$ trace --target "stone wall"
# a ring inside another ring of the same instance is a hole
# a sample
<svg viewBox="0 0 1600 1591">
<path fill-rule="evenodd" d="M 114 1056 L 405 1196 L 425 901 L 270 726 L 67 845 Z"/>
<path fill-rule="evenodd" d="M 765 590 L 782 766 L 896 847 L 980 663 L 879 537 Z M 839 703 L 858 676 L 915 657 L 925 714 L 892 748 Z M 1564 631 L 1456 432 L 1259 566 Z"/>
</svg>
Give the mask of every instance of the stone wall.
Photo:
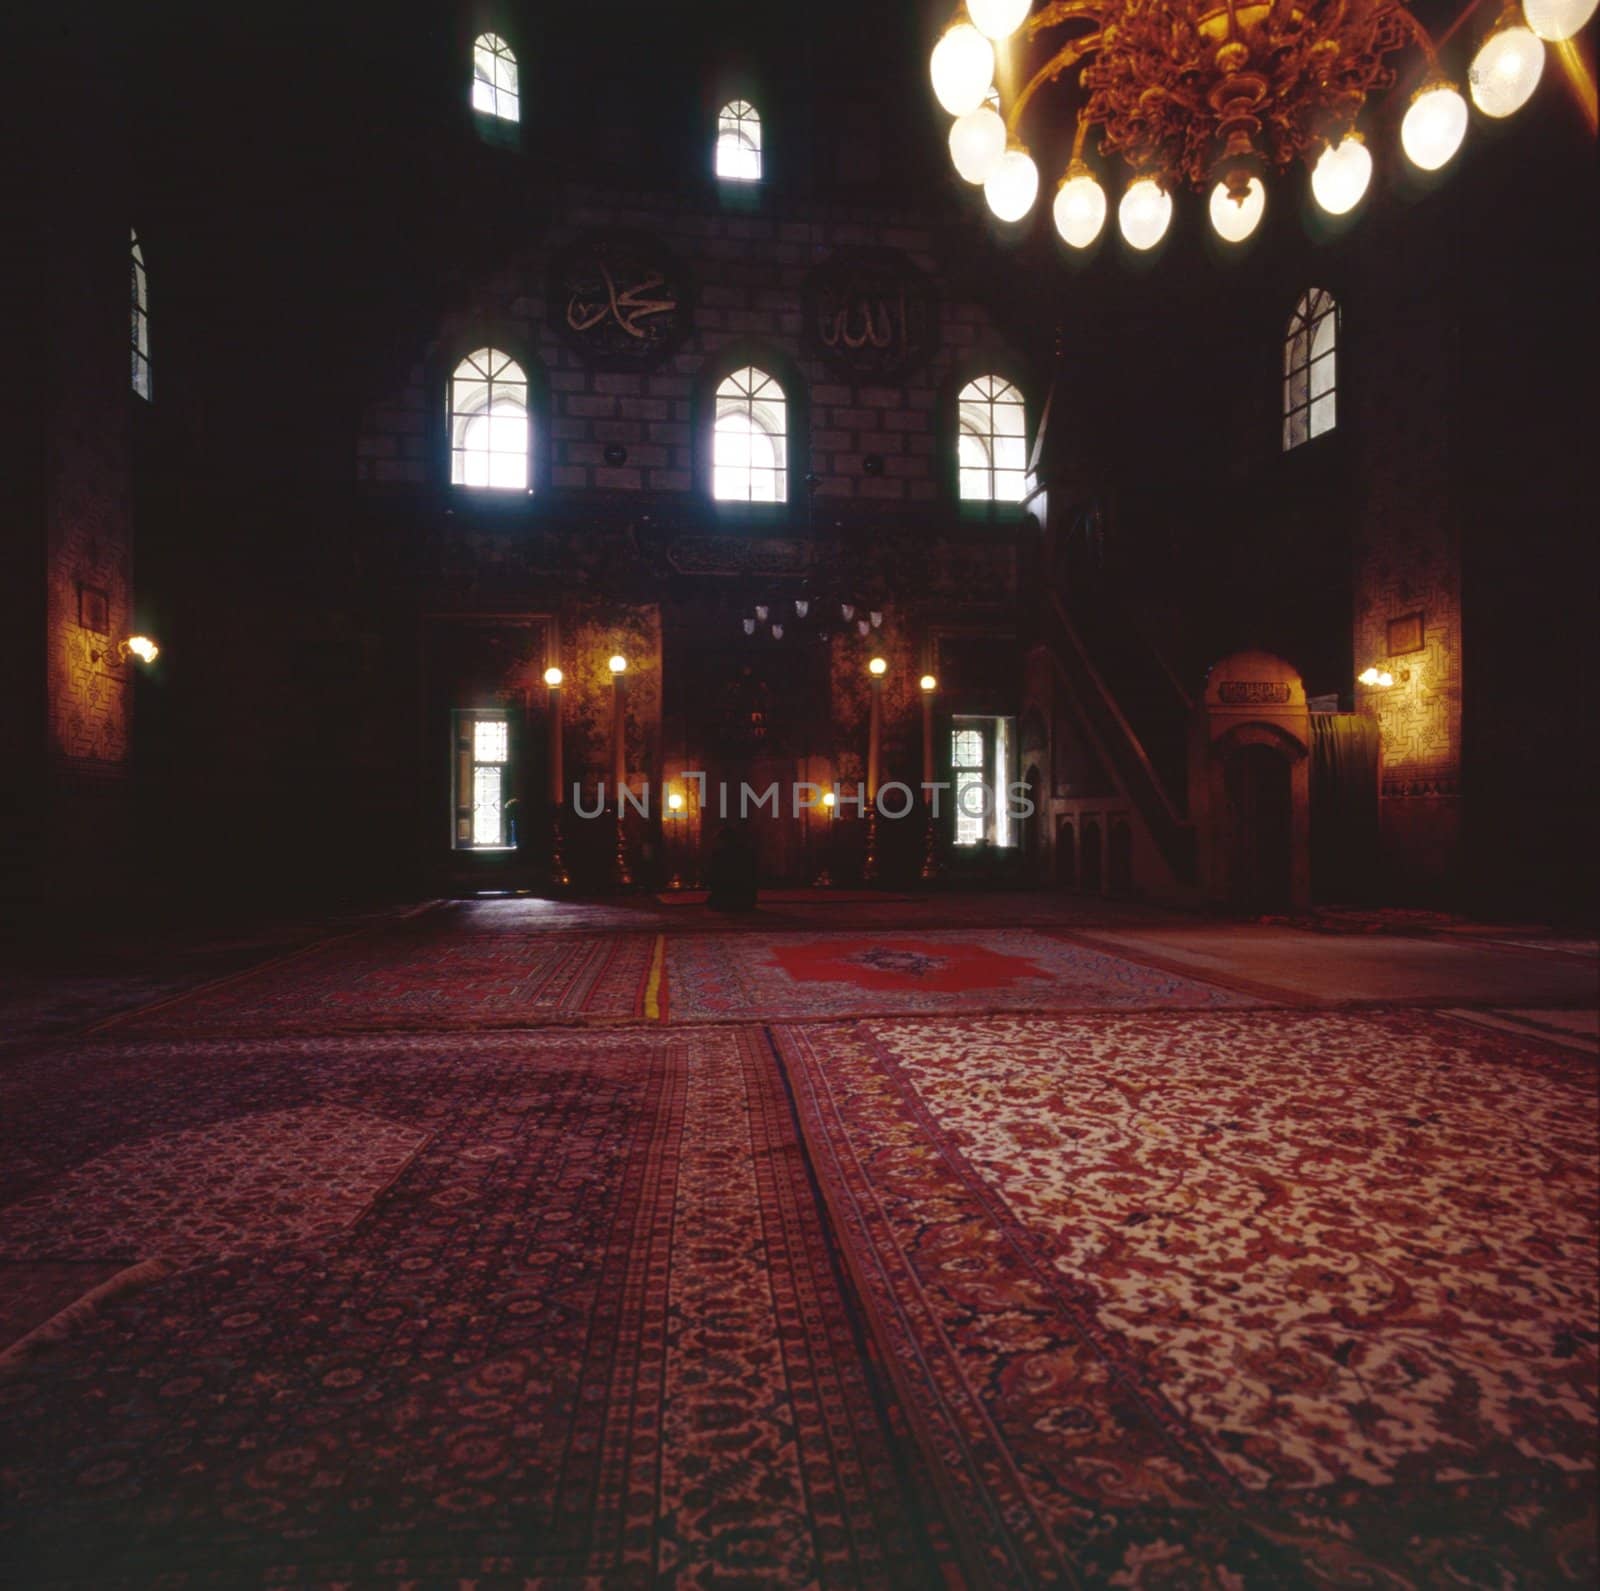
<svg viewBox="0 0 1600 1591">
<path fill-rule="evenodd" d="M 841 250 L 894 249 L 936 282 L 938 237 L 928 227 L 891 214 L 871 222 L 837 210 L 795 219 L 693 213 L 650 195 L 607 201 L 579 194 L 541 246 L 484 283 L 438 328 L 415 328 L 419 356 L 405 386 L 369 408 L 358 444 L 357 476 L 372 485 L 421 485 L 434 479 L 444 462 L 438 434 L 447 365 L 480 345 L 480 329 L 494 327 L 534 369 L 536 449 L 545 471 L 535 485 L 561 491 L 692 493 L 697 486 L 695 381 L 709 362 L 736 346 L 774 348 L 799 373 L 805 391 L 788 394 L 809 408 L 808 468 L 820 477 L 819 496 L 887 504 L 933 503 L 954 471 L 946 456 L 954 441 L 936 436 L 936 412 L 954 371 L 981 365 L 985 351 L 1013 370 L 1017 352 L 1004 349 L 983 306 L 939 292 L 936 347 L 913 371 L 894 382 L 844 381 L 820 358 L 804 332 L 806 282 L 815 268 Z M 659 240 L 684 267 L 693 295 L 692 330 L 659 369 L 638 372 L 595 369 L 557 334 L 547 288 L 551 261 L 585 232 L 623 228 Z M 1043 393 L 1028 391 L 1030 424 L 1036 423 Z M 625 463 L 607 464 L 606 449 L 626 448 Z M 424 344 L 437 331 L 431 363 Z M 790 499 L 800 501 L 799 484 L 790 483 Z"/>
</svg>

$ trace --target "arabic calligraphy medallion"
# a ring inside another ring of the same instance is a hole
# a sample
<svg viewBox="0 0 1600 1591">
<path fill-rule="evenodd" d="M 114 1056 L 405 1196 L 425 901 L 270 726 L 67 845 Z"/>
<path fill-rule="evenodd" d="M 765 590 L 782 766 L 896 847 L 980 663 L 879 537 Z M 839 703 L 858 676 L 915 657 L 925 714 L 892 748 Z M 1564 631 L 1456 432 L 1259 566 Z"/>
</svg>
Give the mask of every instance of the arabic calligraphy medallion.
<svg viewBox="0 0 1600 1591">
<path fill-rule="evenodd" d="M 556 331 L 592 366 L 614 372 L 655 368 L 679 347 L 690 326 L 690 294 L 683 270 L 664 246 L 647 235 L 616 231 L 586 234 L 557 257 L 552 270 L 549 312 Z"/>
<path fill-rule="evenodd" d="M 933 283 L 908 258 L 891 250 L 854 250 L 837 253 L 813 272 L 805 287 L 805 315 L 808 337 L 833 372 L 854 380 L 896 380 L 923 362 L 937 347 L 938 305 Z"/>
</svg>

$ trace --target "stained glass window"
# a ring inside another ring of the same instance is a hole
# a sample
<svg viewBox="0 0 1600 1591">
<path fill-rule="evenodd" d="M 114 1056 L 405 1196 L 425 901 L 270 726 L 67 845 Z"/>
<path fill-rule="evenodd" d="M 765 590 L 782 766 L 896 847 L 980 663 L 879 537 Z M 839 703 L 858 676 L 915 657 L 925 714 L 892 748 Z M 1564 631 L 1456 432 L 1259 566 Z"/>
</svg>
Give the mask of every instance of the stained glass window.
<svg viewBox="0 0 1600 1591">
<path fill-rule="evenodd" d="M 477 37 L 474 45 L 472 104 L 478 112 L 512 122 L 520 120 L 520 98 L 517 60 L 509 45 L 497 34 L 487 33 Z"/>
<path fill-rule="evenodd" d="M 746 100 L 735 100 L 725 105 L 719 114 L 715 166 L 717 177 L 723 180 L 749 182 L 759 181 L 762 175 L 761 122 L 759 114 Z"/>
<path fill-rule="evenodd" d="M 1283 451 L 1288 451 L 1336 427 L 1336 347 L 1338 312 L 1336 301 L 1323 289 L 1311 289 L 1299 300 L 1288 326 L 1284 347 L 1283 408 Z"/>
<path fill-rule="evenodd" d="M 717 388 L 713 449 L 713 496 L 719 500 L 777 502 L 787 499 L 787 405 L 783 389 L 773 377 L 752 366 L 732 372 Z"/>
<path fill-rule="evenodd" d="M 1027 463 L 1025 404 L 1021 393 L 1012 383 L 997 375 L 986 375 L 969 382 L 959 394 L 957 442 L 960 498 L 967 500 L 1018 502 L 1025 496 Z"/>
<path fill-rule="evenodd" d="M 451 481 L 456 485 L 495 489 L 526 489 L 529 484 L 530 431 L 527 378 L 522 368 L 503 351 L 484 347 L 460 362 L 450 382 Z"/>
</svg>

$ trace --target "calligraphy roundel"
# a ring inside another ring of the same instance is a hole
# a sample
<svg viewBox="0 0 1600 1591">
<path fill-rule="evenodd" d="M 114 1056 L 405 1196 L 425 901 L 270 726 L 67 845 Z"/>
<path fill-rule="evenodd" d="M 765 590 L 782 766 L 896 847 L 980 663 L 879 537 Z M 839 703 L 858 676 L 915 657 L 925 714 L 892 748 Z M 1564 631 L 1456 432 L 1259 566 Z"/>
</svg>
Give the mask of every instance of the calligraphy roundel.
<svg viewBox="0 0 1600 1591">
<path fill-rule="evenodd" d="M 905 375 L 933 353 L 938 341 L 938 299 L 932 282 L 910 259 L 890 249 L 864 249 L 838 252 L 812 272 L 805 289 L 805 315 L 808 339 L 835 373 L 854 380 L 892 380 Z"/>
<path fill-rule="evenodd" d="M 676 351 L 690 327 L 692 304 L 687 276 L 664 245 L 645 234 L 607 230 L 583 236 L 557 256 L 552 269 L 549 311 L 553 326 L 587 363 L 606 370 L 621 371 L 652 368 Z"/>
</svg>

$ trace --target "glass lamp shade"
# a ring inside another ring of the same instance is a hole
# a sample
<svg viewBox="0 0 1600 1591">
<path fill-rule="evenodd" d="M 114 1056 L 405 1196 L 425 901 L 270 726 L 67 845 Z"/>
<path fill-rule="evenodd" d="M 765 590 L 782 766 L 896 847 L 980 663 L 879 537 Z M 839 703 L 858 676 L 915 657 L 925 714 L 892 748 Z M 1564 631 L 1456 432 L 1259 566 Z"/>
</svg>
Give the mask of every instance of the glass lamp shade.
<svg viewBox="0 0 1600 1591">
<path fill-rule="evenodd" d="M 1346 134 L 1338 145 L 1325 148 L 1312 171 L 1311 181 L 1314 198 L 1322 209 L 1332 215 L 1343 215 L 1353 208 L 1365 194 L 1372 175 L 1372 158 L 1359 134 Z"/>
<path fill-rule="evenodd" d="M 1169 226 L 1172 212 L 1172 199 L 1154 179 L 1141 178 L 1129 186 L 1119 203 L 1119 227 L 1125 240 L 1135 249 L 1142 251 L 1152 248 L 1162 240 Z"/>
<path fill-rule="evenodd" d="M 1468 114 L 1466 102 L 1451 85 L 1443 82 L 1427 89 L 1413 100 L 1402 121 L 1401 138 L 1405 153 L 1414 165 L 1425 171 L 1439 170 L 1452 158 L 1459 148 L 1467 128 Z"/>
<path fill-rule="evenodd" d="M 949 136 L 949 147 L 956 170 L 965 181 L 975 184 L 983 184 L 1006 152 L 1007 134 L 1004 119 L 988 105 L 981 105 L 954 121 Z"/>
<path fill-rule="evenodd" d="M 1026 216 L 1033 206 L 1038 191 L 1038 171 L 1031 157 L 1022 149 L 1010 149 L 998 161 L 984 183 L 985 198 L 993 214 L 1004 222 L 1016 222 Z"/>
<path fill-rule="evenodd" d="M 974 25 L 989 38 L 998 42 L 1007 39 L 1020 25 L 1030 10 L 1031 0 L 967 0 L 967 11 Z"/>
<path fill-rule="evenodd" d="M 934 48 L 930 61 L 930 74 L 936 97 L 950 115 L 960 117 L 980 105 L 992 84 L 994 68 L 993 45 L 973 26 L 963 23 L 949 29 Z"/>
<path fill-rule="evenodd" d="M 1213 228 L 1224 241 L 1232 243 L 1242 242 L 1254 232 L 1264 212 L 1265 192 L 1259 177 L 1251 176 L 1243 199 L 1235 199 L 1224 182 L 1217 183 L 1210 196 L 1209 213 Z"/>
<path fill-rule="evenodd" d="M 1053 206 L 1053 219 L 1059 235 L 1069 246 L 1079 249 L 1087 248 L 1099 235 L 1103 227 L 1107 210 L 1107 199 L 1103 189 L 1093 176 L 1081 172 L 1068 178 L 1057 191 Z"/>
<path fill-rule="evenodd" d="M 1529 29 L 1519 26 L 1499 28 L 1487 38 L 1472 61 L 1468 75 L 1472 100 L 1484 114 L 1494 118 L 1507 117 L 1521 108 L 1533 94 L 1540 79 L 1544 62 L 1544 45 Z"/>
<path fill-rule="evenodd" d="M 1552 42 L 1560 42 L 1574 37 L 1589 21 L 1595 13 L 1597 0 L 1523 0 L 1523 9 L 1529 29 L 1541 39 Z"/>
</svg>

